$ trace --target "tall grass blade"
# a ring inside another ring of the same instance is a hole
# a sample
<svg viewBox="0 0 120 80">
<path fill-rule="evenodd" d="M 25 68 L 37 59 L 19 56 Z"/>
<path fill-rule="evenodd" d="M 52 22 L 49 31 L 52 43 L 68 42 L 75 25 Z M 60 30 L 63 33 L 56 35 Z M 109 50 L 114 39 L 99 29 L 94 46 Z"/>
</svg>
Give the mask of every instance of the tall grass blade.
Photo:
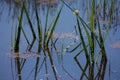
<svg viewBox="0 0 120 80">
<path fill-rule="evenodd" d="M 42 49 L 42 29 L 41 24 L 39 19 L 39 15 L 38 14 L 36 0 L 35 3 L 35 10 L 37 23 L 38 31 L 39 40 L 38 47 L 38 54 L 40 54 Z M 36 62 L 35 72 L 34 76 L 34 80 L 36 80 L 37 75 L 38 71 L 39 61 L 40 61 L 40 57 L 37 57 Z"/>
<path fill-rule="evenodd" d="M 24 8 L 24 6 L 23 4 L 22 6 L 20 16 L 18 28 L 17 35 L 14 47 L 14 51 L 17 52 L 18 52 L 18 57 L 19 55 L 19 46 L 21 33 L 22 27 L 22 21 Z M 16 63 L 17 67 L 16 65 L 17 69 L 17 72 L 19 80 L 22 80 L 21 71 L 20 62 L 20 58 L 19 57 L 15 59 Z M 24 4 L 24 0 L 23 3 Z"/>
<path fill-rule="evenodd" d="M 83 35 L 81 30 L 79 20 L 77 16 L 77 22 L 79 33 L 81 40 L 82 45 L 86 56 L 87 61 L 90 63 L 90 59 L 86 46 Z"/>
<path fill-rule="evenodd" d="M 102 56 L 106 57 L 106 53 L 104 45 L 104 40 L 103 40 L 101 31 L 99 21 L 97 19 L 98 25 L 99 34 L 100 44 L 99 44 L 102 54 Z"/>
<path fill-rule="evenodd" d="M 51 28 L 50 33 L 48 37 L 46 45 L 48 45 L 50 41 L 50 39 L 51 39 L 55 29 L 59 18 L 60 16 L 60 14 L 62 10 L 63 6 L 62 6 L 59 11 L 56 17 L 54 22 L 53 23 L 52 30 Z"/>
<path fill-rule="evenodd" d="M 38 13 L 37 7 L 36 0 L 35 1 L 35 10 L 36 18 L 38 29 L 39 42 L 42 46 L 42 27 L 40 19 Z"/>
<path fill-rule="evenodd" d="M 59 0 L 64 4 L 73 12 L 74 12 L 74 8 L 73 10 L 67 3 L 66 4 L 64 0 Z"/>
<path fill-rule="evenodd" d="M 92 62 L 94 62 L 94 40 L 95 42 L 94 37 L 94 30 L 96 26 L 95 23 L 95 0 L 92 0 L 92 13 L 90 17 L 90 26 L 91 38 L 90 50 L 91 54 Z"/>
<path fill-rule="evenodd" d="M 30 26 L 31 32 L 32 30 L 33 38 L 36 39 L 36 36 L 32 23 L 27 10 L 25 6 L 25 3 L 23 3 L 24 10 L 29 24 Z"/>
<path fill-rule="evenodd" d="M 22 5 L 21 11 L 20 15 L 18 28 L 16 38 L 14 46 L 15 51 L 18 52 L 19 50 L 20 37 L 21 33 L 22 25 L 22 20 L 23 16 L 24 6 Z M 23 1 L 23 3 L 24 3 L 24 2 Z"/>
<path fill-rule="evenodd" d="M 30 43 L 27 37 L 27 35 L 26 35 L 24 30 L 23 27 L 21 28 L 24 36 L 28 44 L 30 45 Z"/>
<path fill-rule="evenodd" d="M 50 0 L 48 0 L 48 4 L 46 16 L 45 26 L 44 33 L 44 38 L 43 42 L 44 40 L 43 44 L 47 43 L 46 42 L 47 37 L 48 33 L 47 31 L 48 25 L 48 17 L 50 9 Z"/>
</svg>

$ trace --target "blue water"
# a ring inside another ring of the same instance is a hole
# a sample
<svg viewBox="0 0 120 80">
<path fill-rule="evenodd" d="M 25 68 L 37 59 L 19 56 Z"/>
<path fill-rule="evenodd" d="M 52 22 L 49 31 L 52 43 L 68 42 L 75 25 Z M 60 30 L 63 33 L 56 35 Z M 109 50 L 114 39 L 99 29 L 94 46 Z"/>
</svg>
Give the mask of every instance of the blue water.
<svg viewBox="0 0 120 80">
<path fill-rule="evenodd" d="M 0 27 L 0 80 L 14 80 L 18 80 L 17 75 L 17 70 L 15 67 L 14 58 L 12 57 L 7 56 L 11 51 L 12 48 L 13 50 L 14 32 L 16 30 L 12 30 L 12 26 L 14 28 L 18 25 L 17 19 L 14 19 L 14 21 L 9 17 L 8 16 L 8 8 L 7 8 L 5 9 L 4 10 L 2 16 L 1 14 Z M 80 76 L 82 73 L 82 72 L 76 63 L 73 56 L 74 56 L 79 52 L 80 48 L 78 48 L 75 52 L 71 53 L 63 52 L 63 55 L 57 55 L 57 53 L 55 51 L 51 52 L 55 66 L 56 71 L 58 75 L 58 79 L 61 80 L 79 80 Z M 105 77 L 105 80 L 108 80 L 109 78 L 109 64 L 110 66 L 110 80 L 120 80 L 120 75 L 119 77 L 120 71 L 120 64 L 119 60 L 120 54 L 120 49 L 118 48 L 112 48 L 110 45 L 114 44 L 115 42 L 120 41 L 120 37 L 119 36 L 120 32 L 119 27 L 117 30 L 114 35 L 113 33 L 114 29 L 111 29 L 109 33 L 105 42 L 105 48 L 107 53 L 107 57 L 108 59 Z M 66 7 L 64 7 L 60 16 L 60 18 L 56 28 L 55 32 L 60 33 L 58 34 L 69 32 L 74 32 L 75 35 L 75 30 L 76 18 L 72 12 Z M 28 58 L 22 70 L 22 80 L 34 80 L 34 71 L 35 67 L 36 57 L 32 57 Z M 47 76 L 49 80 L 55 80 L 49 60 L 48 56 L 47 59 L 48 74 L 45 73 L 45 68 L 43 64 L 43 66 L 39 71 L 37 75 L 38 75 L 36 79 L 37 80 L 46 80 L 46 78 Z M 61 42 L 64 42 L 64 46 L 66 46 L 70 43 L 74 41 L 74 40 L 70 38 L 71 39 L 59 40 L 61 41 L 57 43 L 58 49 L 59 51 L 61 48 Z M 26 43 L 25 38 L 22 38 L 20 41 L 20 51 L 23 52 L 25 51 L 27 46 L 27 41 Z M 26 23 L 22 23 L 24 24 L 24 28 L 27 35 L 30 40 L 31 42 L 32 40 L 32 34 L 29 27 Z M 71 5 L 75 8 L 78 8 L 80 11 L 80 16 L 83 17 L 86 22 L 88 22 L 87 19 L 88 18 L 84 16 L 87 14 L 82 14 L 83 12 L 83 10 L 79 7 L 77 3 L 72 3 L 75 5 Z M 83 53 L 77 58 L 82 66 L 84 66 L 86 61 L 85 56 Z M 44 12 L 41 14 L 40 14 L 43 27 L 44 29 L 45 16 Z M 44 58 L 44 56 L 42 52 L 41 54 L 42 58 L 41 56 L 39 67 L 41 65 Z M 38 47 L 37 42 L 35 42 L 36 44 L 34 45 L 32 50 L 34 51 L 38 50 L 36 48 Z M 61 65 L 62 63 L 65 69 L 66 70 L 64 70 Z M 52 19 L 52 15 L 50 15 L 50 19 Z M 34 27 L 36 31 L 38 30 L 36 29 L 38 28 Z M 62 57 L 64 59 L 59 59 Z M 12 75 L 12 71 L 13 69 L 13 73 Z M 14 79 L 13 78 L 12 76 L 14 76 Z M 86 78 L 83 79 L 86 80 Z M 35 23 L 34 25 L 36 25 Z"/>
</svg>

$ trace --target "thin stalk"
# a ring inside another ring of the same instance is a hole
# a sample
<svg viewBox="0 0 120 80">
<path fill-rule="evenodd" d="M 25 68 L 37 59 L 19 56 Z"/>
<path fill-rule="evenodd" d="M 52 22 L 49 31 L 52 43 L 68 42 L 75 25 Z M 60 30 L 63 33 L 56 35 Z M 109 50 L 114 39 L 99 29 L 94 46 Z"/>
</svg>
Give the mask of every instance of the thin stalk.
<svg viewBox="0 0 120 80">
<path fill-rule="evenodd" d="M 46 46 L 46 51 L 47 51 L 50 62 L 52 68 L 55 78 L 55 80 L 58 80 L 57 75 L 57 74 L 53 60 L 53 59 L 49 50 L 48 46 Z"/>
<path fill-rule="evenodd" d="M 35 3 L 35 10 L 37 23 L 38 31 L 39 40 L 38 47 L 38 54 L 40 54 L 42 49 L 42 29 L 41 24 L 39 19 L 39 15 L 38 14 L 36 0 Z M 40 58 L 41 57 L 37 57 L 36 62 L 35 72 L 34 76 L 34 80 L 36 80 L 38 69 Z"/>
<path fill-rule="evenodd" d="M 102 54 L 102 56 L 106 57 L 106 53 L 104 45 L 104 40 L 103 40 L 101 31 L 99 21 L 97 19 L 98 25 L 99 34 L 100 44 L 99 44 Z"/>
<path fill-rule="evenodd" d="M 54 20 L 53 25 L 49 35 L 47 41 L 46 45 L 48 45 L 50 41 L 50 39 L 51 39 L 55 29 L 59 18 L 60 16 L 60 14 L 62 10 L 63 6 L 62 6 L 59 11 L 56 18 L 55 17 L 55 22 Z"/>
<path fill-rule="evenodd" d="M 15 43 L 14 48 L 15 53 L 19 56 L 19 46 L 21 33 L 22 25 L 22 21 L 24 8 L 24 0 L 23 3 L 21 10 L 19 22 L 18 28 L 17 35 Z M 22 80 L 21 73 L 20 62 L 20 58 L 19 57 L 14 59 L 17 61 L 15 61 L 17 66 L 17 71 L 19 80 Z"/>
<path fill-rule="evenodd" d="M 81 40 L 82 44 L 86 57 L 87 60 L 90 64 L 90 59 L 86 46 L 82 33 L 80 26 L 80 24 L 77 16 L 77 22 L 79 33 Z"/>
<path fill-rule="evenodd" d="M 44 34 L 44 38 L 43 42 L 44 40 L 43 44 L 47 43 L 46 42 L 47 37 L 48 33 L 47 31 L 48 21 L 48 17 L 50 9 L 50 0 L 48 2 L 48 6 L 47 11 L 45 24 Z"/>
<path fill-rule="evenodd" d="M 73 10 L 67 3 L 66 4 L 64 0 L 59 0 L 64 4 L 73 12 L 74 12 L 74 8 Z"/>
<path fill-rule="evenodd" d="M 21 28 L 24 36 L 28 44 L 29 46 L 30 44 L 30 43 L 27 37 L 23 28 L 24 27 Z"/>
<path fill-rule="evenodd" d="M 36 39 L 36 35 L 31 21 L 28 13 L 24 3 L 23 4 L 24 10 L 29 24 L 30 26 L 31 32 L 32 30 L 33 38 Z"/>
<path fill-rule="evenodd" d="M 89 73 L 90 73 L 89 77 L 90 75 L 90 80 L 93 80 L 94 78 L 94 40 L 95 42 L 94 37 L 94 30 L 96 26 L 95 19 L 96 15 L 95 17 L 95 0 L 92 0 L 92 12 L 90 18 L 90 29 L 91 37 L 91 41 L 89 47 L 90 45 L 90 50 L 92 62 L 91 67 Z"/>
<path fill-rule="evenodd" d="M 17 34 L 16 40 L 14 46 L 15 51 L 19 51 L 19 48 L 20 38 L 22 26 L 22 21 L 24 8 L 22 5 L 21 12 L 19 22 Z"/>
<path fill-rule="evenodd" d="M 35 8 L 36 18 L 38 30 L 39 42 L 42 46 L 42 27 L 40 19 L 38 13 L 37 7 L 36 0 L 35 1 Z"/>
</svg>

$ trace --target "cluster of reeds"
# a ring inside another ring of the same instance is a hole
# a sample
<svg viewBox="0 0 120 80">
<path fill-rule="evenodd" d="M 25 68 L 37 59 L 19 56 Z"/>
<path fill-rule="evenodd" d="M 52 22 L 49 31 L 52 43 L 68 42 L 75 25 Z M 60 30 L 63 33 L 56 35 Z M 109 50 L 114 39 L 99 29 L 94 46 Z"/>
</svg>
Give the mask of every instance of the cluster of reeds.
<svg viewBox="0 0 120 80">
<path fill-rule="evenodd" d="M 42 27 L 41 22 L 40 20 L 37 6 L 36 1 L 34 1 L 34 5 L 35 17 L 37 24 L 37 31 L 38 29 L 37 33 L 35 32 L 34 27 L 34 26 L 31 20 L 25 4 L 25 1 L 23 0 L 21 9 L 20 13 L 21 12 L 20 14 L 18 28 L 17 26 L 17 31 L 15 35 L 14 46 L 14 55 L 18 55 L 17 56 L 17 57 L 15 56 L 15 60 L 17 65 L 17 69 L 19 80 L 22 80 L 21 72 L 23 67 L 24 67 L 24 65 L 26 61 L 26 59 L 21 59 L 20 55 L 19 52 L 20 54 L 19 48 L 20 50 L 20 43 L 22 33 L 23 35 L 24 36 L 26 41 L 27 41 L 28 47 L 27 52 L 30 53 L 35 41 L 36 41 L 37 38 L 38 42 L 38 51 L 36 53 L 39 57 L 36 58 L 36 65 L 35 69 L 34 80 L 36 80 L 36 78 L 38 70 L 38 66 L 40 62 L 39 62 L 41 57 L 40 54 L 42 51 L 44 54 L 44 56 L 48 56 L 49 58 L 52 69 L 55 76 L 55 79 L 57 80 L 57 76 L 55 68 L 53 61 L 52 56 L 49 50 L 49 47 L 48 47 L 53 34 L 57 24 L 58 20 L 60 16 L 60 14 L 62 10 L 62 7 L 64 6 L 59 7 L 58 11 L 54 17 L 53 21 L 52 19 L 50 25 L 48 25 L 48 18 L 50 7 L 50 0 L 49 2 L 47 11 L 46 16 L 45 28 L 43 30 Z M 32 41 L 33 42 L 30 42 L 24 30 L 23 23 L 23 14 L 25 14 L 26 19 L 27 17 L 29 27 L 32 33 L 33 38 Z M 46 60 L 47 59 L 43 60 L 46 64 Z M 47 73 L 47 68 L 46 71 Z"/>
<path fill-rule="evenodd" d="M 89 10 L 91 10 L 89 15 L 88 16 L 90 17 L 89 21 L 89 25 L 82 19 L 83 18 L 79 16 L 79 11 L 71 8 L 68 4 L 63 1 L 65 0 L 61 0 L 71 11 L 72 12 L 75 14 L 76 18 L 76 20 L 77 24 L 76 24 L 79 34 L 81 44 L 82 48 L 74 57 L 74 58 L 82 72 L 81 77 L 80 75 L 80 80 L 83 80 L 85 78 L 89 80 L 100 79 L 104 80 L 104 76 L 105 72 L 104 74 L 106 68 L 107 56 L 104 44 L 105 42 L 106 36 L 108 32 L 109 28 L 108 29 L 107 31 L 106 29 L 106 34 L 103 35 L 102 32 L 102 28 L 99 20 L 99 16 L 96 16 L 99 14 L 96 14 L 96 0 L 92 0 L 91 9 Z M 85 54 L 86 58 L 86 60 L 85 67 L 82 67 L 78 59 L 78 58 L 82 53 Z M 94 72 L 95 64 L 99 63 L 99 59 L 101 61 L 100 64 L 103 64 L 99 67 L 98 68 L 98 72 L 95 76 Z M 99 48 L 97 52 L 95 51 L 96 43 L 99 47 Z M 96 28 L 97 30 L 98 28 L 98 32 L 97 34 L 94 32 Z M 86 73 L 87 69 L 89 72 L 89 74 Z M 83 36 L 83 34 L 86 34 L 86 37 Z M 86 38 L 87 36 L 87 40 L 86 42 Z M 76 46 L 75 49 L 77 48 Z"/>
<path fill-rule="evenodd" d="M 38 57 L 36 59 L 35 72 L 34 76 L 34 80 L 36 80 L 38 69 L 39 71 L 39 69 L 38 65 L 42 66 L 44 62 L 46 70 L 46 74 L 48 73 L 47 62 L 46 56 L 50 57 L 49 58 L 50 64 L 54 74 L 55 79 L 58 80 L 57 72 L 55 67 L 53 59 L 49 46 L 54 33 L 54 31 L 57 25 L 63 6 L 64 5 L 68 7 L 75 16 L 76 18 L 76 29 L 79 34 L 80 41 L 77 43 L 72 43 L 67 46 L 65 50 L 65 52 L 73 52 L 78 49 L 78 47 L 82 46 L 81 50 L 74 56 L 74 59 L 77 64 L 82 72 L 80 79 L 81 80 L 85 78 L 89 80 L 99 79 L 102 80 L 104 79 L 104 76 L 106 67 L 107 57 L 105 48 L 104 44 L 106 39 L 107 33 L 108 35 L 109 27 L 106 31 L 106 35 L 105 33 L 103 36 L 102 31 L 99 16 L 96 15 L 98 15 L 96 12 L 96 0 L 92 0 L 91 9 L 91 10 L 89 13 L 89 24 L 88 24 L 83 20 L 81 16 L 79 16 L 79 11 L 72 8 L 63 0 L 59 0 L 63 3 L 62 4 L 59 8 L 57 13 L 54 17 L 50 24 L 48 24 L 50 7 L 50 0 L 49 0 L 49 4 L 47 6 L 47 11 L 46 15 L 45 28 L 43 29 L 39 15 L 38 10 L 38 8 L 35 0 L 34 5 L 35 17 L 37 24 L 37 33 L 35 32 L 34 27 L 34 26 L 31 20 L 28 12 L 26 8 L 25 1 L 22 2 L 21 15 L 20 13 L 18 28 L 17 26 L 17 31 L 15 35 L 14 48 L 14 52 L 17 54 L 16 61 L 19 76 L 19 80 L 22 80 L 21 72 L 24 65 L 26 61 L 26 59 L 21 59 L 19 56 L 19 48 L 20 44 L 21 34 L 23 34 L 28 45 L 28 50 L 27 48 L 28 53 L 32 51 L 31 50 L 37 38 L 38 44 L 38 48 L 36 53 Z M 26 19 L 27 17 L 29 27 L 32 33 L 33 38 L 32 41 L 33 42 L 30 42 L 24 30 L 24 28 L 22 24 L 23 22 L 23 14 L 25 14 Z M 85 54 L 86 60 L 85 66 L 83 68 L 81 65 L 78 59 L 81 54 Z M 41 54 L 43 52 L 45 57 L 41 65 L 40 64 L 40 62 Z M 75 44 L 78 44 L 73 49 L 69 51 L 69 48 Z M 96 75 L 95 74 L 95 63 L 97 66 L 98 71 Z M 59 46 L 61 46 L 61 54 L 63 51 L 63 44 L 65 43 L 63 43 Z M 56 49 L 55 44 L 58 38 L 57 38 L 53 44 L 55 49 Z M 97 53 L 96 51 L 96 45 L 98 45 Z M 98 29 L 98 33 L 95 32 L 96 29 Z M 64 70 L 64 66 L 62 64 L 63 68 Z M 70 74 L 71 78 L 73 77 Z M 86 37 L 84 36 L 82 35 L 86 35 Z M 87 71 L 89 71 L 88 73 L 87 75 Z M 62 57 L 62 54 L 61 55 Z M 101 64 L 98 64 L 99 63 Z"/>
</svg>

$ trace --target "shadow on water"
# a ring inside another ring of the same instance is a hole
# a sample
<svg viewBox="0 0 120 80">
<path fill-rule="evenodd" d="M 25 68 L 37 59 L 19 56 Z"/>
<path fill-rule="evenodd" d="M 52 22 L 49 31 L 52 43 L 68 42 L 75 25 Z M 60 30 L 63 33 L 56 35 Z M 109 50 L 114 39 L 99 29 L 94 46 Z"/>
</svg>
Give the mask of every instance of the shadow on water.
<svg viewBox="0 0 120 80">
<path fill-rule="evenodd" d="M 0 3 L 0 4 L 4 3 L 0 10 L 1 15 L 5 3 L 10 8 L 8 8 L 10 11 L 9 16 L 15 17 L 19 20 L 18 21 L 17 27 L 15 27 L 14 38 L 12 46 L 13 48 L 10 53 L 11 54 L 7 54 L 11 59 L 12 80 L 69 80 L 102 80 L 106 79 L 106 74 L 108 74 L 107 79 L 110 78 L 111 72 L 110 74 L 111 69 L 110 64 L 107 68 L 107 60 L 108 62 L 105 46 L 105 41 L 110 29 L 115 26 L 115 27 L 120 24 L 118 16 L 120 15 L 119 10 L 120 9 L 118 5 L 117 0 L 116 1 L 112 0 L 110 1 L 106 0 L 102 0 L 98 2 L 94 0 L 90 3 L 88 0 L 84 0 L 82 3 L 83 4 L 85 8 L 85 12 L 88 13 L 87 17 L 87 21 L 83 21 L 85 20 L 80 16 L 79 11 L 70 5 L 73 2 L 78 2 L 77 4 L 81 3 L 81 1 L 65 0 L 50 0 L 52 1 L 46 0 L 36 0 L 34 1 L 30 0 L 26 1 L 16 0 L 5 0 Z M 66 7 L 73 13 L 74 13 L 76 23 L 75 24 L 74 31 L 70 33 L 63 33 L 61 34 L 55 33 L 55 30 L 60 17 L 61 17 L 62 11 L 64 7 Z M 42 25 L 40 13 L 41 12 L 40 8 L 44 13 L 45 11 L 45 21 L 44 26 Z M 27 23 L 27 27 L 30 31 L 30 34 L 25 31 L 24 22 Z M 20 42 L 24 37 L 25 43 L 26 41 L 25 46 L 21 46 Z M 77 72 L 71 72 L 74 71 L 69 69 L 72 65 L 76 65 L 73 67 L 75 67 Z M 54 15 L 52 15 L 53 19 L 49 22 L 50 19 L 49 16 L 49 15 L 54 12 Z M 65 56 L 67 55 L 67 59 L 71 60 L 66 62 L 65 61 L 64 56 Z M 109 73 L 105 71 L 109 67 Z M 24 50 L 21 50 L 21 47 L 24 47 Z M 72 56 L 68 56 L 69 54 Z M 69 63 L 69 65 L 65 65 Z M 87 3 L 84 2 L 86 1 Z M 32 16 L 33 18 L 30 17 Z M 67 45 L 65 44 L 68 43 Z M 97 44 L 97 49 L 96 47 Z M 83 60 L 80 59 L 82 58 Z"/>
</svg>

